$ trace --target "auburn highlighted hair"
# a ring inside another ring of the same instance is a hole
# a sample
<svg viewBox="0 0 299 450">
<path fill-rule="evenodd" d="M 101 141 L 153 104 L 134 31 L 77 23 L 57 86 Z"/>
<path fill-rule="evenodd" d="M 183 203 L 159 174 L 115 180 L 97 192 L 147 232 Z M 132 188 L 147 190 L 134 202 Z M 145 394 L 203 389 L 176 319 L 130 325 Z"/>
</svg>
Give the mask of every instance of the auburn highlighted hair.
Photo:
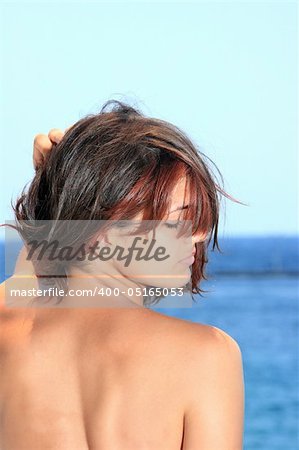
<svg viewBox="0 0 299 450">
<path fill-rule="evenodd" d="M 36 172 L 27 192 L 24 190 L 13 206 L 16 220 L 20 225 L 22 235 L 26 237 L 26 230 L 23 221 L 47 220 L 129 220 L 134 218 L 138 213 L 143 212 L 143 220 L 163 220 L 168 213 L 171 205 L 171 193 L 182 176 L 186 176 L 189 191 L 188 208 L 184 209 L 182 220 L 192 220 L 192 233 L 203 233 L 207 238 L 197 244 L 191 279 L 185 289 L 193 296 L 205 292 L 200 286 L 200 282 L 207 277 L 205 270 L 208 259 L 208 246 L 212 240 L 212 251 L 216 247 L 221 252 L 218 241 L 218 226 L 221 195 L 235 202 L 243 204 L 225 192 L 223 186 L 223 178 L 215 163 L 198 149 L 185 133 L 176 126 L 164 120 L 145 116 L 139 109 L 119 100 L 108 100 L 98 113 L 88 115 L 76 122 L 65 134 L 60 143 L 54 146 L 41 165 L 36 168 Z M 157 303 L 161 297 L 146 297 L 144 305 Z M 217 171 L 222 183 L 221 187 L 213 167 Z"/>
</svg>

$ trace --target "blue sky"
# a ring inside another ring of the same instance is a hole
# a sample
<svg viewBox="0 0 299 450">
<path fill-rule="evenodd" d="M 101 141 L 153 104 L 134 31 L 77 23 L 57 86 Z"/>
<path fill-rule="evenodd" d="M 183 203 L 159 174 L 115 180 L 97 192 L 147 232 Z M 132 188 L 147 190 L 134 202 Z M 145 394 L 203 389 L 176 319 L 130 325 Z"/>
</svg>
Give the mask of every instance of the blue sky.
<svg viewBox="0 0 299 450">
<path fill-rule="evenodd" d="M 168 120 L 183 129 L 202 151 L 216 163 L 224 177 L 226 191 L 250 206 L 238 205 L 227 200 L 223 203 L 219 235 L 258 235 L 291 234 L 298 232 L 297 203 L 298 178 L 296 120 L 297 93 L 296 2 L 290 2 L 150 2 L 78 2 L 50 3 L 9 2 L 1 4 L 1 126 L 1 197 L 0 214 L 1 222 L 12 217 L 10 203 L 33 176 L 32 159 L 33 137 L 39 133 L 46 133 L 52 128 L 65 128 L 87 114 L 99 111 L 105 101 L 112 98 L 128 101 L 142 109 L 145 114 Z"/>
</svg>

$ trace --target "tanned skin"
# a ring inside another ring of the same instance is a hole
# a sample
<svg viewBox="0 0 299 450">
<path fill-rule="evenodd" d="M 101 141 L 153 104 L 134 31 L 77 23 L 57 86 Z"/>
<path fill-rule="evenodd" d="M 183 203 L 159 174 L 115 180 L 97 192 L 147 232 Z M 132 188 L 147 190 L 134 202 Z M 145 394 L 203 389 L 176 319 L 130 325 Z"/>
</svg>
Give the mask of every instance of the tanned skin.
<svg viewBox="0 0 299 450">
<path fill-rule="evenodd" d="M 169 450 L 241 450 L 243 445 L 244 391 L 242 356 L 237 341 L 218 328 L 171 317 L 143 307 L 134 308 L 60 309 L 8 308 L 5 296 L 5 283 L 1 283 L 0 297 L 0 450 Z M 35 137 L 33 157 L 35 166 L 39 165 L 45 155 L 63 136 L 63 131 L 54 128 L 46 135 L 40 134 Z M 26 253 L 22 249 L 15 271 L 24 266 Z M 31 286 L 37 286 L 32 267 Z"/>
</svg>

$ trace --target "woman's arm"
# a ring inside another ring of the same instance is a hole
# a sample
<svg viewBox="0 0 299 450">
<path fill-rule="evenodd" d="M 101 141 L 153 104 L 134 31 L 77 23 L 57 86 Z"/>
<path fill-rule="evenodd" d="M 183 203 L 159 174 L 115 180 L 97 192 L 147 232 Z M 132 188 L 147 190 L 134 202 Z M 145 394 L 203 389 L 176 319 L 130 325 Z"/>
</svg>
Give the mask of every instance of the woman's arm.
<svg viewBox="0 0 299 450">
<path fill-rule="evenodd" d="M 198 345 L 198 356 L 194 358 L 190 375 L 188 391 L 188 402 L 186 408 L 184 426 L 184 440 L 182 450 L 242 450 L 243 444 L 244 398 L 244 388 L 242 358 L 240 348 L 234 339 L 221 330 L 215 327 L 209 327 L 211 331 L 210 335 L 203 346 L 202 340 Z"/>
<path fill-rule="evenodd" d="M 70 127 L 68 127 L 65 131 L 55 128 L 51 129 L 48 134 L 38 134 L 34 137 L 33 148 L 33 163 L 36 170 L 42 163 L 44 159 L 48 152 L 50 152 L 54 144 L 58 144 L 61 140 L 66 132 Z M 17 259 L 15 269 L 15 273 L 25 273 L 29 275 L 34 275 L 34 270 L 32 264 L 26 260 L 27 253 L 25 247 L 22 248 Z"/>
</svg>

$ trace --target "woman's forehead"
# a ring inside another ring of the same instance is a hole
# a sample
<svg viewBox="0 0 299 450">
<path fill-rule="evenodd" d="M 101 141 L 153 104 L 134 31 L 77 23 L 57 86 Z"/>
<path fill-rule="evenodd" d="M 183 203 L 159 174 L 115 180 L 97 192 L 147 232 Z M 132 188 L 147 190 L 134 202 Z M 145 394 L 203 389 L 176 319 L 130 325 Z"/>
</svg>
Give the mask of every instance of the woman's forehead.
<svg viewBox="0 0 299 450">
<path fill-rule="evenodd" d="M 189 193 L 188 185 L 186 177 L 182 177 L 175 186 L 171 195 L 171 211 L 175 209 L 180 208 L 186 204 L 188 203 Z"/>
</svg>

